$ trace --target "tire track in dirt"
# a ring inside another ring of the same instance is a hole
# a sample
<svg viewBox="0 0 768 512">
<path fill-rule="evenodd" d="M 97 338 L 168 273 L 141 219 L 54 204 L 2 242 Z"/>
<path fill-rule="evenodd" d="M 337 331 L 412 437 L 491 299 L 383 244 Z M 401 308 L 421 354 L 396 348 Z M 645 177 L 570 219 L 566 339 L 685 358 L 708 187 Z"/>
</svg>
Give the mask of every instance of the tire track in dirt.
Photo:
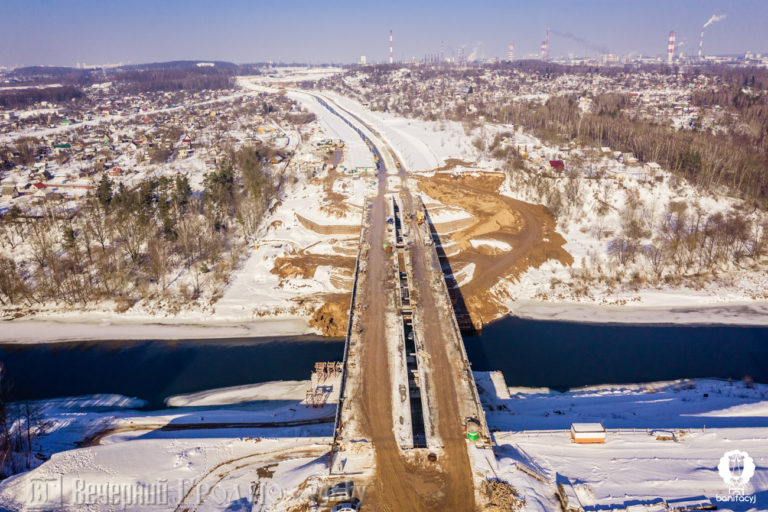
<svg viewBox="0 0 768 512">
<path fill-rule="evenodd" d="M 555 220 L 544 206 L 528 203 L 501 195 L 498 191 L 504 177 L 497 173 L 472 173 L 478 176 L 439 177 L 419 178 L 419 190 L 444 204 L 461 208 L 470 213 L 476 220 L 473 225 L 448 235 L 442 235 L 443 242 L 447 238 L 458 241 L 462 247 L 461 253 L 447 258 L 452 267 L 460 267 L 471 263 L 475 264 L 475 273 L 470 281 L 459 287 L 473 321 L 485 323 L 506 313 L 506 308 L 490 290 L 502 279 L 514 279 L 530 268 L 536 268 L 548 260 L 555 260 L 567 266 L 573 264 L 573 257 L 562 247 L 566 240 L 556 231 Z M 490 254 L 470 246 L 468 242 L 473 237 L 499 240 L 510 245 L 511 249 Z M 495 219 L 502 220 L 497 227 L 487 226 Z M 480 224 L 485 228 L 478 231 Z M 500 214 L 507 211 L 508 216 Z"/>
</svg>

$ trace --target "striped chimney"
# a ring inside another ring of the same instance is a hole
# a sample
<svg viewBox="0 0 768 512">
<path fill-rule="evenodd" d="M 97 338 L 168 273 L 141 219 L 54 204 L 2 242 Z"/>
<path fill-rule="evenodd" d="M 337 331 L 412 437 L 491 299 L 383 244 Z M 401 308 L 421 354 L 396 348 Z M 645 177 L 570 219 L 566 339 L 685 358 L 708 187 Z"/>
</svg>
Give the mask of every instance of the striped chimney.
<svg viewBox="0 0 768 512">
<path fill-rule="evenodd" d="M 670 31 L 669 35 L 667 53 L 667 63 L 671 65 L 673 63 L 674 55 L 676 40 L 676 34 L 674 31 Z"/>
</svg>

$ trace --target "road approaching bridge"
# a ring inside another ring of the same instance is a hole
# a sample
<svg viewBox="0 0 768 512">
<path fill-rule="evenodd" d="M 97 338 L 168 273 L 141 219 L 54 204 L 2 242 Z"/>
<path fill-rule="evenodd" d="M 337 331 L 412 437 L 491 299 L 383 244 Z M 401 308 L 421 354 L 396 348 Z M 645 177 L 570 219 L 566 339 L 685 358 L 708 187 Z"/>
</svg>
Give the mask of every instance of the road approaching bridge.
<svg viewBox="0 0 768 512">
<path fill-rule="evenodd" d="M 369 483 L 363 501 L 363 510 L 420 511 L 439 510 L 476 511 L 471 451 L 490 446 L 491 441 L 433 239 L 428 214 L 421 200 L 410 194 L 407 174 L 391 148 L 369 126 L 325 97 L 317 97 L 321 104 L 353 126 L 377 158 L 378 193 L 365 201 L 345 349 L 343 382 L 337 413 L 330 473 L 359 479 L 367 474 L 362 483 Z M 393 175 L 400 179 L 400 190 L 389 194 L 386 185 Z"/>
</svg>

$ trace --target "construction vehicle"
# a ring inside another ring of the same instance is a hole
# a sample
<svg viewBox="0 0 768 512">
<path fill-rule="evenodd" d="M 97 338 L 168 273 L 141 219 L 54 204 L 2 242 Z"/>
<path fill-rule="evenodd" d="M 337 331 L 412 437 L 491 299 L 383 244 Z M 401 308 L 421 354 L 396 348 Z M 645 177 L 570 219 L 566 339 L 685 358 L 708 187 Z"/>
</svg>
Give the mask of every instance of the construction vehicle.
<svg viewBox="0 0 768 512">
<path fill-rule="evenodd" d="M 421 225 L 424 221 L 424 214 L 422 210 L 418 210 L 420 211 L 417 211 L 417 224 Z"/>
</svg>

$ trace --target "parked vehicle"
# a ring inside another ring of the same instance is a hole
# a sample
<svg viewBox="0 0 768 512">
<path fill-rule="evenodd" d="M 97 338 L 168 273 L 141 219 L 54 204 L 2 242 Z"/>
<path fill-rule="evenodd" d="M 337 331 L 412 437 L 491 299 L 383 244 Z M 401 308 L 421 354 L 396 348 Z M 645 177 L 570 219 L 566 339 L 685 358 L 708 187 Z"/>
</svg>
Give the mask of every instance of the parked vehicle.
<svg viewBox="0 0 768 512">
<path fill-rule="evenodd" d="M 354 483 L 350 481 L 348 482 L 342 482 L 334 485 L 325 490 L 322 497 L 327 502 L 331 502 L 348 501 L 352 499 L 354 491 Z"/>
<path fill-rule="evenodd" d="M 337 505 L 332 508 L 332 512 L 355 512 L 359 511 L 359 505 L 354 503 L 342 503 Z"/>
</svg>

